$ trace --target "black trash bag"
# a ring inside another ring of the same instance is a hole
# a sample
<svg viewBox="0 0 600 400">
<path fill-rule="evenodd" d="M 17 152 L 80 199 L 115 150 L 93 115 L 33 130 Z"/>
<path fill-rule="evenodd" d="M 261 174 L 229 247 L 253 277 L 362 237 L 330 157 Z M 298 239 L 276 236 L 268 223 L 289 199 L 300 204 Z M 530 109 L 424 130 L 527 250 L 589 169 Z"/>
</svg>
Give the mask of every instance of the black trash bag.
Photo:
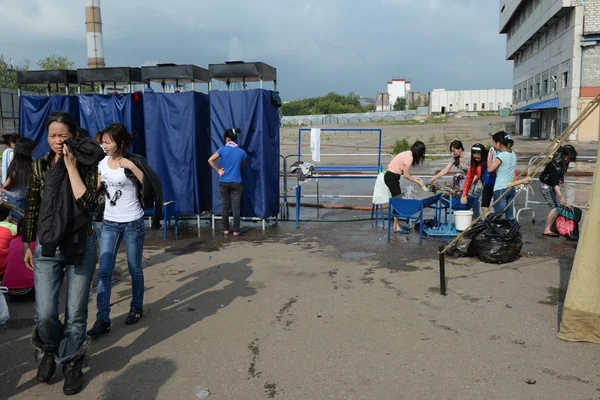
<svg viewBox="0 0 600 400">
<path fill-rule="evenodd" d="M 484 221 L 485 229 L 475 238 L 474 243 L 481 261 L 488 263 L 502 264 L 516 261 L 520 256 L 522 248 L 522 236 L 520 232 L 520 224 L 515 220 L 510 221 L 505 219 L 500 219 L 500 214 L 495 214 L 490 216 Z"/>
<path fill-rule="evenodd" d="M 456 258 L 463 257 L 474 257 L 478 255 L 478 250 L 474 243 L 474 239 L 479 235 L 485 230 L 485 226 L 484 221 L 479 221 L 470 229 L 464 233 L 462 238 L 455 243 L 446 253 L 451 256 Z"/>
</svg>

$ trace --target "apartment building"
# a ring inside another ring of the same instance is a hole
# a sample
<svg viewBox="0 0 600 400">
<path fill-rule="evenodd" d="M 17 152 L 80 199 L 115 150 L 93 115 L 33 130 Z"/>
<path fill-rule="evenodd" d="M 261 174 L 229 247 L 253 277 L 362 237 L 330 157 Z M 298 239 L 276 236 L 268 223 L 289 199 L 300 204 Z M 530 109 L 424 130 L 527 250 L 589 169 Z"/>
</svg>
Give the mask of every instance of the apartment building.
<svg viewBox="0 0 600 400">
<path fill-rule="evenodd" d="M 494 89 L 472 90 L 447 91 L 444 89 L 435 89 L 428 94 L 430 99 L 429 106 L 431 114 L 442 114 L 467 111 L 470 112 L 497 112 L 503 109 L 511 108 L 512 89 Z"/>
<path fill-rule="evenodd" d="M 600 0 L 500 0 L 500 33 L 506 35 L 506 59 L 514 61 L 512 100 L 518 134 L 535 138 L 553 139 L 578 117 L 579 113 L 600 91 Z M 587 141 L 598 140 L 600 115 L 597 111 L 572 135 L 571 140 Z"/>
</svg>

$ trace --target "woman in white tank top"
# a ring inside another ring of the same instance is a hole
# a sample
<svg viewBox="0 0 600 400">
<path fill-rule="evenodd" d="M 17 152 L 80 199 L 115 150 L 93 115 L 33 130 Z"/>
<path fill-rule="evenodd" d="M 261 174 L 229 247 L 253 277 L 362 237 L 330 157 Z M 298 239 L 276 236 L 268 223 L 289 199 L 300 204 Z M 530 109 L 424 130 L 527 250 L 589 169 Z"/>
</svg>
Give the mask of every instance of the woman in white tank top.
<svg viewBox="0 0 600 400">
<path fill-rule="evenodd" d="M 125 241 L 125 247 L 128 267 L 132 282 L 132 297 L 129 314 L 124 322 L 128 325 L 137 323 L 143 314 L 144 278 L 142 264 L 142 255 L 145 236 L 144 211 L 138 193 L 145 176 L 143 170 L 130 160 L 124 157 L 131 142 L 130 136 L 124 124 L 112 124 L 101 132 L 102 145 L 107 155 L 99 164 L 99 181 L 106 192 L 106 200 L 100 240 L 100 263 L 98 275 L 97 302 L 97 320 L 92 329 L 86 333 L 94 338 L 110 331 L 110 301 L 112 278 L 117 254 L 121 241 Z"/>
</svg>

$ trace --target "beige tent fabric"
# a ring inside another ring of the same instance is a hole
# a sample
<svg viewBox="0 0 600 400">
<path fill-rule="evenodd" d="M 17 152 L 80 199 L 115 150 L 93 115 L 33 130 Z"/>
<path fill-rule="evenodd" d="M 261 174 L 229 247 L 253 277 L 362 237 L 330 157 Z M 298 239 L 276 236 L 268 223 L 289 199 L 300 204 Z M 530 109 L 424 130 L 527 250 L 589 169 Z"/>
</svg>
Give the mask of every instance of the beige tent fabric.
<svg viewBox="0 0 600 400">
<path fill-rule="evenodd" d="M 600 171 L 600 165 L 597 161 L 589 203 L 589 209 L 585 214 L 566 296 L 558 338 L 567 341 L 579 341 L 600 343 L 600 198 L 600 182 L 598 178 Z"/>
</svg>

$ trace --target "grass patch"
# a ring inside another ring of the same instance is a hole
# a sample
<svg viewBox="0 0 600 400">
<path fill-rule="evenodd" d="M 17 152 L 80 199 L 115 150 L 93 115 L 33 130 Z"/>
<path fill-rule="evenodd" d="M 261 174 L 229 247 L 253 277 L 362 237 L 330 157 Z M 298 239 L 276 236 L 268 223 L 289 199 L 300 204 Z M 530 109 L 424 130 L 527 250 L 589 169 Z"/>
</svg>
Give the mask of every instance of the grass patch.
<svg viewBox="0 0 600 400">
<path fill-rule="evenodd" d="M 393 148 L 392 153 L 393 155 L 398 154 L 401 152 L 406 151 L 410 149 L 410 146 L 407 139 L 403 138 L 404 139 L 397 139 Z"/>
<path fill-rule="evenodd" d="M 441 118 L 431 116 L 424 120 L 426 124 L 443 124 L 447 123 L 447 119 L 445 118 Z"/>
<path fill-rule="evenodd" d="M 285 128 L 289 128 L 304 127 L 308 126 L 308 125 L 301 123 L 299 124 L 282 124 L 282 127 Z"/>
</svg>

